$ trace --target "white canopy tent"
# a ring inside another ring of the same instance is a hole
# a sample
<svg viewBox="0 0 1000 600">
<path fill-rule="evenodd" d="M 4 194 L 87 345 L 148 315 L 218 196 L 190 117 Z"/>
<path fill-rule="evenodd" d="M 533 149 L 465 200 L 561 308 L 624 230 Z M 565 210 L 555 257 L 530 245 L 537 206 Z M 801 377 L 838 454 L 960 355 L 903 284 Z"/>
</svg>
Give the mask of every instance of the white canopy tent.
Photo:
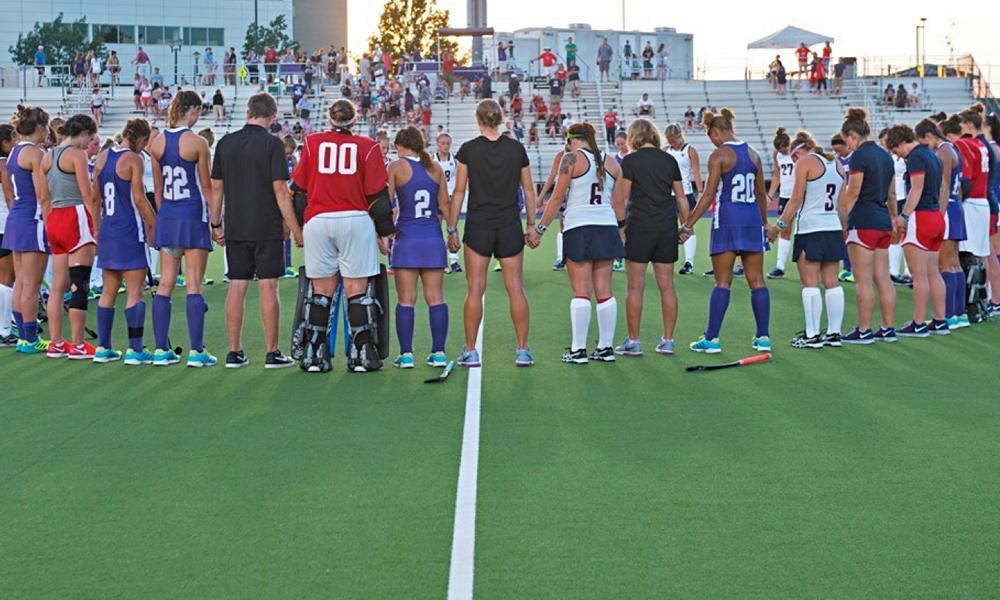
<svg viewBox="0 0 1000 600">
<path fill-rule="evenodd" d="M 788 26 L 770 35 L 751 43 L 746 47 L 749 49 L 786 49 L 797 48 L 801 43 L 805 43 L 807 47 L 827 42 L 833 43 L 834 38 L 815 33 L 799 28 L 792 26 Z"/>
</svg>

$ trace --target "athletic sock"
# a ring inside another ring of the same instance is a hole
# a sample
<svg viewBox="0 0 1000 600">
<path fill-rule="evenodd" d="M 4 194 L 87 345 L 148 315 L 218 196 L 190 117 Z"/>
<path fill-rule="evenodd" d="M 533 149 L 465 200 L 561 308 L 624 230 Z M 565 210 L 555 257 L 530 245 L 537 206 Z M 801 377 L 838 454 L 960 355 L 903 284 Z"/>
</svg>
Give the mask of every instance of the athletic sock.
<svg viewBox="0 0 1000 600">
<path fill-rule="evenodd" d="M 768 288 L 762 287 L 751 291 L 751 303 L 756 324 L 756 337 L 769 336 L 770 299 Z"/>
<path fill-rule="evenodd" d="M 897 276 L 902 272 L 903 252 L 901 244 L 891 244 L 888 249 L 889 259 L 889 271 L 891 276 Z"/>
<path fill-rule="evenodd" d="M 451 265 L 458 262 L 459 261 L 459 257 L 457 253 L 449 252 L 448 253 L 448 264 Z"/>
<path fill-rule="evenodd" d="M 159 253 L 156 249 L 150 248 L 148 251 L 147 261 L 152 277 L 157 278 L 159 277 Z M 222 254 L 225 256 L 225 253 Z"/>
<path fill-rule="evenodd" d="M 22 339 L 30 343 L 35 343 L 38 339 L 38 326 L 37 321 L 24 321 L 21 326 L 22 334 Z"/>
<path fill-rule="evenodd" d="M 697 251 L 697 239 L 696 235 L 691 235 L 683 244 L 685 258 L 685 262 L 694 265 Z"/>
<path fill-rule="evenodd" d="M 709 340 L 718 338 L 728 305 L 730 301 L 731 289 L 725 288 L 713 287 L 710 297 L 708 323 L 705 332 L 705 338 Z"/>
<path fill-rule="evenodd" d="M 844 260 L 843 258 L 843 269 L 849 272 L 852 272 L 852 267 L 851 262 L 849 258 L 845 258 Z"/>
<path fill-rule="evenodd" d="M 819 334 L 821 316 L 822 314 L 822 304 L 820 290 L 816 287 L 807 287 L 802 289 L 801 293 L 805 318 L 805 338 L 812 338 Z"/>
<path fill-rule="evenodd" d="M 556 237 L 556 260 L 563 263 L 563 234 L 560 230 Z"/>
<path fill-rule="evenodd" d="M 203 296 L 200 294 L 188 294 L 186 301 L 186 312 L 188 329 L 191 349 L 199 353 L 204 351 L 204 345 L 203 341 L 204 335 L 205 314 L 208 308 Z"/>
<path fill-rule="evenodd" d="M 95 265 L 91 269 L 91 273 L 89 283 L 90 289 L 92 289 L 103 286 L 103 270 L 99 267 Z"/>
<path fill-rule="evenodd" d="M 429 307 L 429 318 L 431 331 L 432 343 L 431 352 L 444 352 L 448 333 L 449 317 L 448 305 L 445 303 L 434 305 Z"/>
<path fill-rule="evenodd" d="M 949 318 L 955 315 L 954 307 L 955 291 L 956 284 L 952 272 L 941 272 L 941 276 L 944 282 L 945 288 L 945 298 L 946 302 L 945 313 L 945 317 Z"/>
<path fill-rule="evenodd" d="M 132 351 L 141 352 L 143 349 L 143 342 L 145 315 L 146 306 L 144 301 L 139 301 L 136 305 L 126 308 L 124 312 L 128 329 L 129 347 Z"/>
<path fill-rule="evenodd" d="M 570 303 L 570 313 L 572 332 L 572 339 L 571 350 L 575 351 L 586 348 L 588 334 L 591 315 L 591 303 L 589 299 L 574 297 Z"/>
<path fill-rule="evenodd" d="M 156 349 L 165 350 L 169 350 L 169 331 L 172 309 L 170 296 L 153 295 L 152 308 L 152 319 Z"/>
<path fill-rule="evenodd" d="M 23 332 L 24 330 L 23 326 L 24 322 L 22 314 L 20 311 L 12 311 L 14 322 L 17 329 L 17 336 L 21 339 L 26 339 Z"/>
<path fill-rule="evenodd" d="M 284 249 L 284 261 L 286 269 L 292 267 L 292 248 L 290 239 L 285 239 L 283 243 Z"/>
<path fill-rule="evenodd" d="M 395 311 L 396 326 L 396 330 L 400 348 L 400 354 L 412 353 L 412 348 L 414 329 L 415 311 L 413 306 L 405 306 L 397 304 Z"/>
<path fill-rule="evenodd" d="M 779 237 L 777 241 L 777 258 L 776 267 L 778 270 L 785 271 L 787 260 L 791 252 L 792 246 L 791 240 L 787 240 Z"/>
<path fill-rule="evenodd" d="M 4 285 L 0 285 L 0 336 L 6 337 L 11 334 L 11 329 L 13 306 L 13 288 Z"/>
<path fill-rule="evenodd" d="M 840 334 L 841 332 L 845 306 L 845 297 L 843 288 L 839 286 L 838 287 L 827 289 L 825 293 L 826 306 L 828 326 L 827 331 L 828 334 Z"/>
<path fill-rule="evenodd" d="M 599 339 L 598 344 L 599 348 L 608 348 L 613 346 L 617 319 L 617 302 L 613 296 L 602 301 L 598 301 L 596 310 L 599 329 Z"/>
<path fill-rule="evenodd" d="M 957 284 L 955 294 L 955 303 L 956 315 L 960 316 L 966 314 L 967 298 L 967 280 L 964 272 L 955 273 L 955 280 Z"/>
<path fill-rule="evenodd" d="M 98 306 L 96 318 L 97 322 L 98 344 L 104 348 L 111 348 L 111 336 L 115 313 L 114 307 L 108 308 Z"/>
</svg>

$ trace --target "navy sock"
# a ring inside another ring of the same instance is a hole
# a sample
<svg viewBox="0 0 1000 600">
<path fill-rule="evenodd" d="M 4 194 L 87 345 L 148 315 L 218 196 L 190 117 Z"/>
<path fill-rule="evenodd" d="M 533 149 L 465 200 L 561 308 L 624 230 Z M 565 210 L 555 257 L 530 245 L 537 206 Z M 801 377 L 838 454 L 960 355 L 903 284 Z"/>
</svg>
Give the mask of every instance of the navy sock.
<svg viewBox="0 0 1000 600">
<path fill-rule="evenodd" d="M 292 249 L 291 240 L 287 239 L 284 242 L 284 253 L 285 267 L 288 268 L 292 266 Z"/>
<path fill-rule="evenodd" d="M 756 337 L 769 336 L 770 297 L 768 288 L 762 287 L 751 291 L 751 303 L 756 325 Z"/>
<path fill-rule="evenodd" d="M 143 348 L 143 339 L 145 315 L 145 303 L 141 301 L 135 305 L 125 309 L 125 315 L 129 333 L 129 348 L 134 351 L 141 352 Z"/>
<path fill-rule="evenodd" d="M 167 296 L 154 295 L 152 303 L 152 318 L 155 342 L 156 349 L 165 350 L 169 350 L 169 331 L 171 316 L 171 298 Z"/>
<path fill-rule="evenodd" d="M 711 293 L 709 307 L 709 317 L 707 327 L 705 331 L 705 337 L 710 340 L 718 338 L 725 315 L 730 299 L 731 291 L 727 288 L 714 287 Z"/>
<path fill-rule="evenodd" d="M 187 323 L 191 348 L 193 351 L 201 353 L 204 349 L 204 345 L 203 341 L 204 333 L 205 314 L 208 308 L 203 296 L 200 294 L 188 294 L 186 301 L 186 309 Z"/>
<path fill-rule="evenodd" d="M 851 262 L 849 258 L 845 258 L 843 261 L 843 265 L 844 269 L 848 271 L 852 271 L 852 267 Z"/>
<path fill-rule="evenodd" d="M 98 306 L 97 315 L 96 317 L 97 321 L 98 345 L 104 348 L 112 349 L 111 340 L 111 336 L 115 313 L 114 307 L 108 308 Z"/>
<path fill-rule="evenodd" d="M 432 338 L 432 352 L 444 352 L 448 332 L 449 318 L 448 306 L 445 302 L 441 304 L 435 305 L 429 307 L 429 316 Z"/>
<path fill-rule="evenodd" d="M 12 311 L 13 316 L 17 329 L 14 333 L 21 339 L 26 339 L 23 336 L 23 326 L 24 322 L 22 313 L 18 311 Z"/>
<path fill-rule="evenodd" d="M 22 339 L 31 343 L 35 343 L 38 339 L 37 335 L 38 329 L 37 321 L 26 321 L 22 323 Z"/>
<path fill-rule="evenodd" d="M 397 304 L 395 312 L 397 337 L 398 337 L 400 348 L 400 354 L 412 353 L 412 346 L 414 329 L 415 313 L 414 307 L 410 306 L 403 306 Z"/>
<path fill-rule="evenodd" d="M 956 311 L 956 315 L 960 316 L 966 314 L 967 296 L 967 280 L 964 272 L 960 273 L 955 273 L 955 279 L 957 284 L 955 293 Z"/>
<path fill-rule="evenodd" d="M 945 296 L 946 304 L 945 316 L 948 317 L 954 316 L 954 299 L 955 295 L 954 290 L 956 286 L 952 272 L 942 272 L 941 274 L 946 290 Z"/>
</svg>

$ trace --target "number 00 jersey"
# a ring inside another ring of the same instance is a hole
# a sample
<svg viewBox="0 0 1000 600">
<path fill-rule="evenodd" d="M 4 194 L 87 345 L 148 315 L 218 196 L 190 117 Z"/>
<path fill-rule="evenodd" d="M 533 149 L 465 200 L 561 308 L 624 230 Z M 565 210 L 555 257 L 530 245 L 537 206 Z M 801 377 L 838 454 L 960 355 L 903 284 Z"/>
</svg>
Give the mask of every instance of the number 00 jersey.
<svg viewBox="0 0 1000 600">
<path fill-rule="evenodd" d="M 819 154 L 812 153 L 823 165 L 825 169 L 823 174 L 816 179 L 807 181 L 803 203 L 798 213 L 797 234 L 805 234 L 823 231 L 840 231 L 842 227 L 837 211 L 837 202 L 844 180 L 839 172 L 835 161 L 829 161 Z"/>
<path fill-rule="evenodd" d="M 605 184 L 603 191 L 598 179 L 596 162 L 597 158 L 587 149 L 578 149 L 578 154 L 588 161 L 588 169 L 583 175 L 572 177 L 566 198 L 566 207 L 563 219 L 563 232 L 578 227 L 595 225 L 604 226 L 609 225 L 614 226 L 618 224 L 610 201 L 612 189 Z"/>
<path fill-rule="evenodd" d="M 376 194 L 386 187 L 387 179 L 382 153 L 377 143 L 371 138 L 332 131 L 311 134 L 306 137 L 301 151 L 300 160 L 291 178 L 298 187 L 306 190 L 308 200 L 305 212 L 306 221 L 320 214 L 350 211 L 368 211 L 367 197 Z"/>
</svg>

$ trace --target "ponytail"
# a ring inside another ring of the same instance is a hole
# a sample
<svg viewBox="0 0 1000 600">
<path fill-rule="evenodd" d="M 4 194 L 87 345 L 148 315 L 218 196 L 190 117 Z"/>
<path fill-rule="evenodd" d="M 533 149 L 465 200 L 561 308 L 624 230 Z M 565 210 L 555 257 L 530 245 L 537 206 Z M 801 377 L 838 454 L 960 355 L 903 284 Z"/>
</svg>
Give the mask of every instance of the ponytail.
<svg viewBox="0 0 1000 600">
<path fill-rule="evenodd" d="M 417 154 L 420 163 L 426 170 L 430 171 L 434 166 L 434 162 L 430 155 L 426 150 L 423 133 L 413 125 L 404 128 L 397 132 L 394 141 L 394 145 L 403 147 Z"/>
<path fill-rule="evenodd" d="M 585 122 L 579 122 L 571 125 L 567 130 L 567 137 L 571 139 L 579 139 L 585 142 L 588 148 L 593 155 L 597 172 L 598 186 L 599 190 L 603 191 L 605 176 L 605 170 L 602 157 L 596 139 L 596 131 L 591 123 Z"/>
</svg>

